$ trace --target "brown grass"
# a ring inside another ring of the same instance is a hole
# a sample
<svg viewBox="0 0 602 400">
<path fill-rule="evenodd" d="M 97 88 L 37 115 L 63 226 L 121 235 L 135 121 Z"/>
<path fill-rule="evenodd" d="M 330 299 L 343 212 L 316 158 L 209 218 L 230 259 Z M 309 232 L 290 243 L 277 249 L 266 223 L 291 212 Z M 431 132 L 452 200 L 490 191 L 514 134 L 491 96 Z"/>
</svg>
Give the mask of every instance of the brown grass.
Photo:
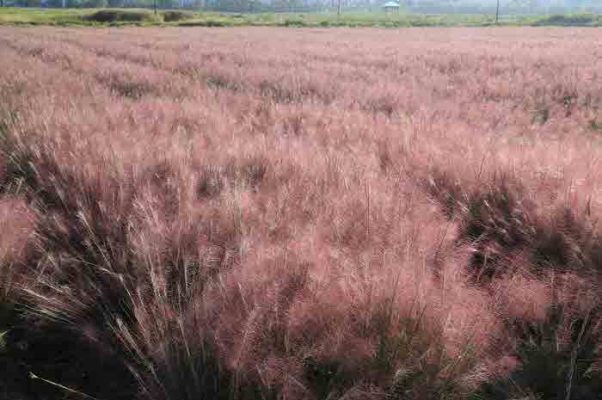
<svg viewBox="0 0 602 400">
<path fill-rule="evenodd" d="M 542 29 L 281 30 L 275 29 L 106 29 L 0 28 L 0 107 L 2 146 L 0 217 L 0 252 L 3 301 L 15 306 L 26 335 L 56 331 L 86 345 L 86 357 L 109 359 L 132 373 L 122 394 L 112 391 L 111 398 L 185 399 L 200 398 L 359 399 L 425 399 L 538 395 L 547 398 L 585 398 L 600 387 L 600 272 L 602 268 L 602 233 L 596 223 L 602 215 L 602 135 L 601 31 Z M 42 368 L 57 382 L 102 398 L 104 373 L 82 379 L 57 371 L 50 357 L 41 364 L 27 361 L 27 369 Z"/>
</svg>

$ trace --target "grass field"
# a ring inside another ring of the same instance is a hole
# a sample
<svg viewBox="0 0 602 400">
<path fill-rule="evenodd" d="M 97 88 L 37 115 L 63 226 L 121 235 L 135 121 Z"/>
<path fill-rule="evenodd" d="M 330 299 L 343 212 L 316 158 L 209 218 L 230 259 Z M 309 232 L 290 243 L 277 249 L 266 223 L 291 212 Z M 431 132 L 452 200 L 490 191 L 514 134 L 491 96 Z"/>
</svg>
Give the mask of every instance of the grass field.
<svg viewBox="0 0 602 400">
<path fill-rule="evenodd" d="M 0 398 L 15 399 L 273 399 L 593 399 L 602 391 L 600 272 L 602 268 L 602 82 L 602 30 L 578 28 L 418 28 L 414 29 L 154 28 L 91 29 L 0 26 L 0 371 Z"/>
<path fill-rule="evenodd" d="M 371 12 L 345 11 L 339 16 L 332 12 L 294 13 L 231 13 L 161 10 L 155 15 L 152 10 L 136 9 L 50 9 L 21 8 L 0 8 L 0 24 L 21 25 L 98 26 L 124 26 L 128 25 L 151 26 L 273 26 L 306 27 L 390 27 L 459 26 L 490 26 L 495 24 L 494 15 L 470 15 L 454 14 L 432 15 L 413 14 L 404 12 L 389 14 L 377 11 Z M 602 16 L 591 14 L 539 16 L 502 15 L 500 25 L 529 26 L 549 25 L 564 26 L 602 26 Z"/>
</svg>

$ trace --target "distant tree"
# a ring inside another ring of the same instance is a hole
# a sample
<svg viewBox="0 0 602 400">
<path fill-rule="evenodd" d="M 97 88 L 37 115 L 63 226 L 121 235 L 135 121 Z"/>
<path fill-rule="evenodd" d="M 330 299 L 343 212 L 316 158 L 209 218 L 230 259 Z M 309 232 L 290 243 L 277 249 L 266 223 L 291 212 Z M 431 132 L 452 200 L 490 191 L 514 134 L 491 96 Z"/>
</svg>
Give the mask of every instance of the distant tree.
<svg viewBox="0 0 602 400">
<path fill-rule="evenodd" d="M 515 7 L 516 7 L 528 10 L 530 12 L 534 12 L 541 4 L 540 5 L 540 0 L 511 0 L 509 4 Z"/>
<path fill-rule="evenodd" d="M 25 7 L 41 7 L 41 1 L 39 0 L 22 0 L 19 4 Z"/>
<path fill-rule="evenodd" d="M 214 8 L 219 9 L 217 10 L 232 11 L 241 12 L 249 10 L 249 0 L 217 0 L 214 4 Z"/>
<path fill-rule="evenodd" d="M 106 7 L 108 3 L 107 0 L 81 0 L 79 6 L 80 7 L 95 8 L 99 8 Z"/>
<path fill-rule="evenodd" d="M 278 9 L 285 10 L 291 10 L 291 11 L 298 7 L 303 5 L 303 1 L 301 0 L 276 0 L 272 2 L 272 6 Z"/>
<path fill-rule="evenodd" d="M 181 0 L 157 0 L 157 4 L 158 8 L 167 9 L 178 8 L 182 6 L 182 4 Z"/>
<path fill-rule="evenodd" d="M 48 7 L 59 8 L 63 7 L 74 8 L 100 8 L 108 6 L 107 0 L 46 0 L 46 4 Z M 37 0 L 35 1 L 41 1 Z"/>
</svg>

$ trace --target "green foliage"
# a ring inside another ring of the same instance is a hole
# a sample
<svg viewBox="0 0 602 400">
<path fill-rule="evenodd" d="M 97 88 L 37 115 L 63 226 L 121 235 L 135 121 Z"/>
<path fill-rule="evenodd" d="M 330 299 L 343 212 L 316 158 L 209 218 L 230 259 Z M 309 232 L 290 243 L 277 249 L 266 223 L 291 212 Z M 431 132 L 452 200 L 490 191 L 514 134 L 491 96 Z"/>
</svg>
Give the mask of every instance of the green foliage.
<svg viewBox="0 0 602 400">
<path fill-rule="evenodd" d="M 6 333 L 14 323 L 14 314 L 15 316 L 14 307 L 8 302 L 0 299 L 0 337 L 4 338 Z M 0 339 L 0 342 L 4 343 L 4 339 Z"/>
<path fill-rule="evenodd" d="M 187 11 L 175 10 L 168 10 L 170 11 L 165 11 L 161 13 L 162 17 L 165 22 L 173 22 L 178 21 L 189 20 L 195 18 L 195 14 L 191 12 Z"/>
<path fill-rule="evenodd" d="M 197 26 L 204 27 L 220 27 L 229 26 L 229 24 L 228 23 L 221 20 L 213 19 L 205 19 L 201 20 L 196 20 L 186 21 L 182 23 L 179 23 L 178 26 L 189 27 L 193 27 Z"/>
<path fill-rule="evenodd" d="M 495 22 L 491 15 L 468 15 L 458 14 L 436 15 L 409 14 L 404 12 L 389 14 L 379 11 L 368 12 L 354 11 L 345 11 L 339 16 L 335 12 L 285 13 L 256 12 L 262 9 L 255 1 L 239 0 L 232 0 L 231 8 L 255 11 L 251 13 L 199 12 L 176 10 L 164 10 L 157 16 L 149 9 L 104 9 L 96 10 L 71 8 L 67 9 L 46 9 L 0 8 L 0 24 L 72 25 L 125 24 L 159 24 L 164 23 L 182 26 L 207 26 L 211 27 L 252 25 L 259 26 L 315 27 L 382 27 L 389 28 L 443 26 L 492 26 Z M 532 18 L 516 17 L 512 19 L 505 19 L 504 24 L 519 25 L 602 26 L 602 17 L 593 15 L 584 14 L 580 15 L 562 15 L 536 19 Z M 124 0 L 67 0 L 68 7 L 119 7 L 124 5 Z M 158 0 L 158 5 L 163 9 L 178 6 L 174 0 Z M 61 0 L 50 0 L 49 6 L 57 7 L 61 6 Z M 31 6 L 40 6 L 40 0 L 28 0 Z M 145 5 L 150 8 L 154 3 L 149 0 L 145 0 Z"/>
<path fill-rule="evenodd" d="M 158 21 L 158 17 L 154 15 L 151 11 L 143 10 L 114 10 L 109 9 L 105 10 L 101 10 L 97 11 L 92 14 L 85 17 L 86 20 L 96 22 L 104 23 L 127 22 L 153 22 Z"/>
<path fill-rule="evenodd" d="M 532 25 L 539 26 L 602 26 L 602 17 L 591 14 L 570 14 L 566 15 L 554 15 L 536 20 Z"/>
<path fill-rule="evenodd" d="M 283 26 L 288 26 L 299 27 L 308 26 L 302 18 L 288 18 L 286 19 L 285 19 L 282 25 Z"/>
<path fill-rule="evenodd" d="M 0 354 L 4 352 L 6 348 L 6 342 L 5 337 L 8 331 L 0 331 Z"/>
<path fill-rule="evenodd" d="M 95 11 L 76 9 L 38 9 L 6 8 L 0 8 L 0 25 L 5 24 L 11 24 L 15 25 L 19 24 L 38 25 L 93 25 L 94 23 L 83 18 Z"/>
<path fill-rule="evenodd" d="M 346 383 L 348 378 L 340 364 L 334 361 L 318 361 L 311 357 L 309 357 L 304 360 L 304 367 L 305 377 L 311 386 L 312 391 L 316 394 L 318 398 L 327 399 L 341 394 L 339 392 Z"/>
<path fill-rule="evenodd" d="M 602 392 L 602 378 L 595 372 L 593 363 L 596 358 L 596 341 L 591 320 L 587 317 L 577 318 L 571 323 L 572 330 L 568 344 L 558 338 L 563 336 L 560 332 L 562 309 L 556 308 L 551 310 L 548 319 L 539 325 L 531 323 L 521 323 L 518 328 L 523 332 L 517 355 L 522 364 L 508 378 L 485 384 L 477 394 L 479 399 L 498 400 L 523 396 L 527 393 L 542 399 L 564 399 L 583 400 L 596 398 L 596 395 Z"/>
</svg>

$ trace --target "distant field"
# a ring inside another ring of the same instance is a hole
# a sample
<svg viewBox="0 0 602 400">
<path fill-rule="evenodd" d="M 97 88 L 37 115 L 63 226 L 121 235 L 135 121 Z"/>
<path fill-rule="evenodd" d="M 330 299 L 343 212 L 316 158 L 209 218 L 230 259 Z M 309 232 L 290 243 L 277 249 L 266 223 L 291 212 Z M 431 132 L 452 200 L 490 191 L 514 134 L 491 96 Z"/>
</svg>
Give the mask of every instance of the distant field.
<svg viewBox="0 0 602 400">
<path fill-rule="evenodd" d="M 404 12 L 389 14 L 377 11 L 369 12 L 346 11 L 340 16 L 332 12 L 296 13 L 229 13 L 169 10 L 159 10 L 156 15 L 152 10 L 136 9 L 64 9 L 0 8 L 0 24 L 10 24 L 76 26 L 120 26 L 129 25 L 152 26 L 263 26 L 318 27 L 335 27 L 339 26 L 358 27 L 390 27 L 453 26 L 490 26 L 495 24 L 494 14 L 442 14 L 438 15 L 416 14 Z M 499 22 L 503 25 L 518 25 L 587 26 L 602 26 L 602 16 L 591 14 L 577 14 L 571 15 L 537 16 L 502 15 Z"/>
<path fill-rule="evenodd" d="M 602 29 L 538 28 L 293 29 L 254 27 L 223 29 L 197 28 L 90 28 L 1 26 L 0 37 L 0 399 L 288 399 L 445 400 L 482 399 L 592 399 L 602 392 L 602 230 Z"/>
</svg>

